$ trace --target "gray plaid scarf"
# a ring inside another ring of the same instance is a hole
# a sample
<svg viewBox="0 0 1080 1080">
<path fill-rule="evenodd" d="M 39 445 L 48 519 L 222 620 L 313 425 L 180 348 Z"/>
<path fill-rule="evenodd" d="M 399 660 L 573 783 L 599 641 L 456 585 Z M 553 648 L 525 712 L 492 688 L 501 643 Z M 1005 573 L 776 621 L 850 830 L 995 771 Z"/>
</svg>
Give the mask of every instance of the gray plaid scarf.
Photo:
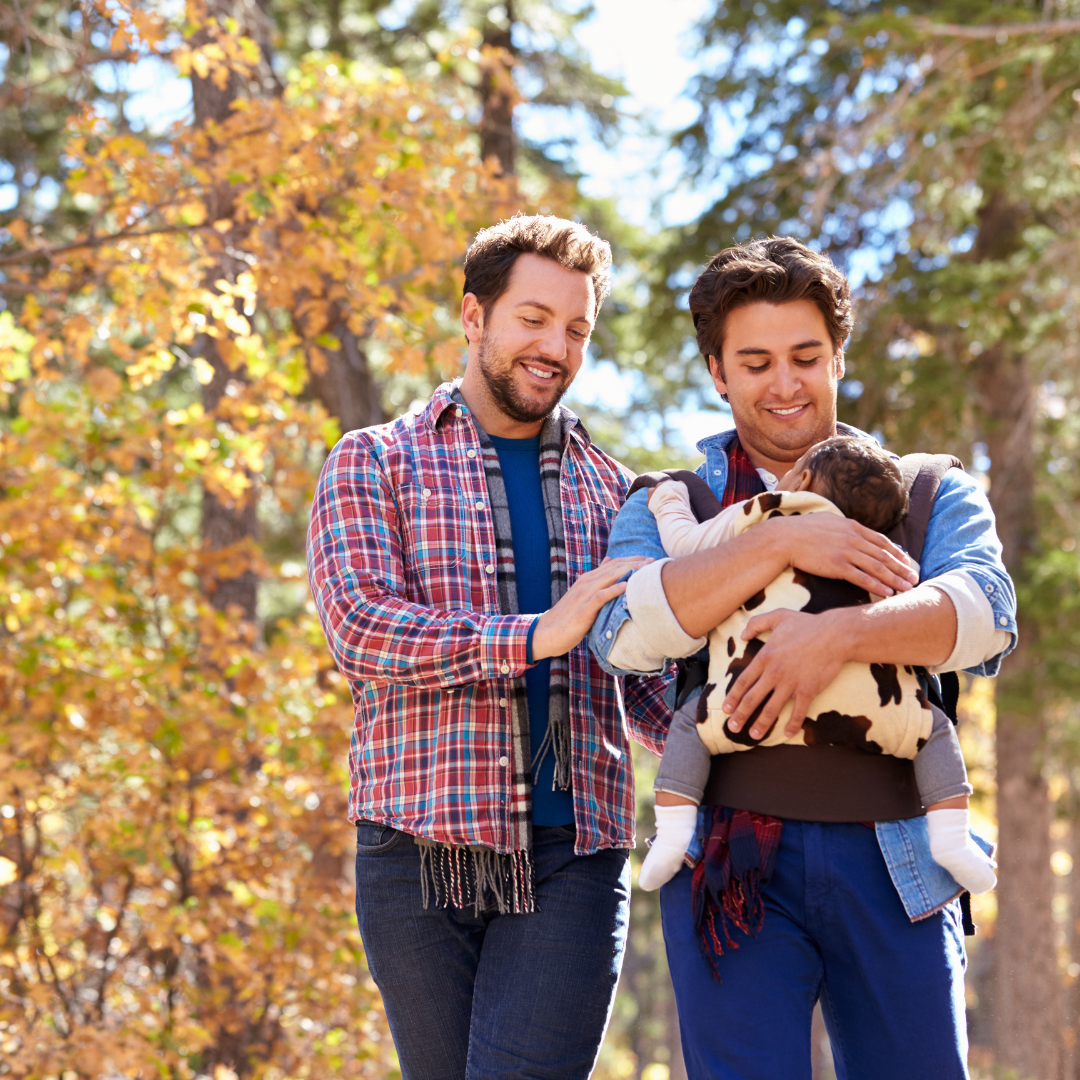
<svg viewBox="0 0 1080 1080">
<path fill-rule="evenodd" d="M 531 809 L 533 775 L 548 752 L 555 753 L 555 783 L 565 791 L 571 786 L 571 745 L 568 656 L 550 658 L 548 727 L 535 759 L 531 756 L 528 707 L 524 676 L 512 679 L 509 697 L 514 771 L 512 782 L 512 817 L 515 833 L 515 849 L 505 856 L 481 846 L 459 847 L 417 839 L 421 857 L 421 876 L 424 906 L 473 908 L 475 912 L 524 913 L 536 911 Z M 540 475 L 550 547 L 552 606 L 564 595 L 569 584 L 560 492 L 561 459 L 565 436 L 574 419 L 560 405 L 544 423 L 540 439 Z M 497 453 L 487 434 L 476 424 L 496 537 L 496 572 L 500 614 L 519 614 L 509 505 Z M 451 395 L 458 404 L 466 405 L 457 387 Z"/>
</svg>

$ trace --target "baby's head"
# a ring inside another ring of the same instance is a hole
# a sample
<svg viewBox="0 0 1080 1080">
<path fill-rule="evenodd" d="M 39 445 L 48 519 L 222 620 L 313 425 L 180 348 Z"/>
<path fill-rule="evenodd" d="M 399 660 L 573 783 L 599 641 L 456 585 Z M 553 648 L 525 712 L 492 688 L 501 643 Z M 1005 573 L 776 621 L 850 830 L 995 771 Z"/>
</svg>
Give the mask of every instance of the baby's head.
<svg viewBox="0 0 1080 1080">
<path fill-rule="evenodd" d="M 896 527 L 908 511 L 908 494 L 898 463 L 874 441 L 839 435 L 823 441 L 810 448 L 777 485 L 777 491 L 809 490 L 832 501 L 843 514 L 878 532 L 886 534 Z"/>
</svg>

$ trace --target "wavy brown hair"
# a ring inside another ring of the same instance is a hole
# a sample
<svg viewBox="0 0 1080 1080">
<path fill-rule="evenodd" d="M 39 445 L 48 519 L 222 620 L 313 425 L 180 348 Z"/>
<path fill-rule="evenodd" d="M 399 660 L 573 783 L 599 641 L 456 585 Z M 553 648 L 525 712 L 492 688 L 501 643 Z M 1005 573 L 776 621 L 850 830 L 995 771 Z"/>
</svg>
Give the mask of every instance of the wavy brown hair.
<svg viewBox="0 0 1080 1080">
<path fill-rule="evenodd" d="M 475 293 L 487 317 L 492 306 L 507 288 L 514 263 L 523 254 L 535 254 L 551 259 L 566 268 L 587 274 L 591 279 L 597 313 L 609 292 L 610 284 L 611 250 L 607 242 L 594 235 L 581 223 L 552 216 L 529 216 L 519 215 L 480 231 L 475 237 L 466 254 L 464 264 L 465 277 L 463 294 Z"/>
<path fill-rule="evenodd" d="M 689 295 L 689 305 L 697 335 L 698 345 L 706 361 L 711 354 L 721 360 L 726 319 L 729 313 L 739 307 L 756 302 L 779 304 L 806 299 L 814 303 L 822 313 L 835 353 L 850 334 L 853 324 L 850 288 L 846 278 L 827 257 L 811 250 L 791 237 L 772 237 L 752 240 L 726 249 L 715 256 L 698 278 Z"/>
</svg>

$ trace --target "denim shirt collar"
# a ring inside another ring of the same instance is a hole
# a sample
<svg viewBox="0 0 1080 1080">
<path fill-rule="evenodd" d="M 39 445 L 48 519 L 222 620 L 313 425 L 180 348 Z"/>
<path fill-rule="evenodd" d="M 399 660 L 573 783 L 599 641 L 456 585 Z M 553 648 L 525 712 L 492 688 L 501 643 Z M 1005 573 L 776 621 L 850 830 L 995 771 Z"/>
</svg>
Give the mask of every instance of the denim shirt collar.
<svg viewBox="0 0 1080 1080">
<path fill-rule="evenodd" d="M 736 428 L 730 428 L 701 439 L 696 445 L 699 452 L 705 455 L 705 463 L 696 470 L 705 479 L 716 494 L 721 497 L 726 486 L 730 448 L 737 435 Z M 871 440 L 873 436 L 855 427 L 837 422 L 836 427 L 837 435 L 856 437 Z"/>
</svg>

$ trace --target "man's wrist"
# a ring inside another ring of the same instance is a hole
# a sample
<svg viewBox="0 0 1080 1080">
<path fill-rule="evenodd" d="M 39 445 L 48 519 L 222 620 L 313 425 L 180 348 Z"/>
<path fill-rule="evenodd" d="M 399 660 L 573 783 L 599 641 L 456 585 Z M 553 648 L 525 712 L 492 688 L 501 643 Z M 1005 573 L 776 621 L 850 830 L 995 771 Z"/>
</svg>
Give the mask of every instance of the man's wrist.
<svg viewBox="0 0 1080 1080">
<path fill-rule="evenodd" d="M 793 536 L 795 531 L 790 526 L 799 519 L 784 517 L 780 517 L 759 522 L 753 529 L 754 541 L 759 541 L 762 560 L 771 560 L 776 567 L 777 575 L 794 564 Z"/>
<path fill-rule="evenodd" d="M 835 608 L 819 613 L 815 617 L 822 621 L 819 630 L 820 634 L 830 642 L 830 646 L 843 663 L 857 660 L 859 646 L 866 631 L 865 617 L 870 605 L 860 605 L 855 607 Z"/>
</svg>

